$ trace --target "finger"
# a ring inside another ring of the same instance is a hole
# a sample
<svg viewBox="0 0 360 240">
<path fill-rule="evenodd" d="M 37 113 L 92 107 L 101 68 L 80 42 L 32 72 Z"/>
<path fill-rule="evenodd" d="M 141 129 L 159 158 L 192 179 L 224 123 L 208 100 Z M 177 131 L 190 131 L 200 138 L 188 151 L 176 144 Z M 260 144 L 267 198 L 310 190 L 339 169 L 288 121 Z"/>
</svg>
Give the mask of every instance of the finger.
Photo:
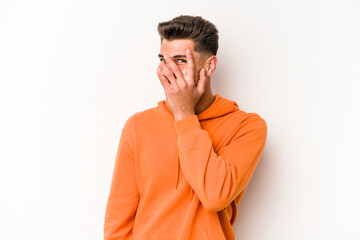
<svg viewBox="0 0 360 240">
<path fill-rule="evenodd" d="M 208 79 L 205 74 L 205 70 L 206 69 L 202 68 L 199 73 L 199 80 L 196 87 L 200 95 L 200 96 L 204 93 L 205 89 L 206 83 Z"/>
<path fill-rule="evenodd" d="M 167 92 L 171 87 L 169 80 L 164 76 L 161 70 L 160 65 L 157 69 L 157 75 L 165 91 Z"/>
<path fill-rule="evenodd" d="M 179 87 L 183 87 L 186 86 L 186 81 L 184 79 L 182 72 L 175 62 L 172 59 L 172 58 L 167 55 L 164 56 L 164 57 L 166 61 L 166 64 L 169 68 L 174 74 L 177 81 L 177 83 Z"/>
<path fill-rule="evenodd" d="M 187 76 L 189 76 L 188 80 L 189 79 L 193 79 L 195 74 L 194 75 L 195 67 L 192 53 L 190 49 L 186 49 L 187 66 L 187 68 L 186 72 Z"/>
<path fill-rule="evenodd" d="M 178 87 L 174 74 L 164 62 L 161 62 L 159 67 L 161 71 L 161 72 L 170 82 L 171 86 L 174 90 L 178 90 L 179 87 Z"/>
</svg>

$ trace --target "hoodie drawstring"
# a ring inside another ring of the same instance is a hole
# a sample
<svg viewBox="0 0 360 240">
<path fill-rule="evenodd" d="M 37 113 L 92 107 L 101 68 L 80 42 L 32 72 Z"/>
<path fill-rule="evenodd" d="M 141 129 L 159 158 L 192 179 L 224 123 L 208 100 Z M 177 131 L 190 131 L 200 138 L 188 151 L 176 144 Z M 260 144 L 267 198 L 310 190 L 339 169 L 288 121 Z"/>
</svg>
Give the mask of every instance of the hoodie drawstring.
<svg viewBox="0 0 360 240">
<path fill-rule="evenodd" d="M 178 185 L 179 179 L 179 152 L 177 156 L 176 169 L 176 175 L 175 184 L 175 188 L 176 190 Z"/>
</svg>

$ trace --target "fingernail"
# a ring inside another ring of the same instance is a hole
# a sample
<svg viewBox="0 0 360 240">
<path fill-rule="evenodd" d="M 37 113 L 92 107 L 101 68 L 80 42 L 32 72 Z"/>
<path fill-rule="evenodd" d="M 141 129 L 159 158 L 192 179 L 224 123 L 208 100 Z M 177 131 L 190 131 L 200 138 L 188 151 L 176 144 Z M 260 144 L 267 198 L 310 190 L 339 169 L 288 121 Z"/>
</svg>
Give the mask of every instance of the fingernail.
<svg viewBox="0 0 360 240">
<path fill-rule="evenodd" d="M 185 52 L 190 53 L 190 50 L 188 49 L 185 50 L 187 51 Z"/>
</svg>

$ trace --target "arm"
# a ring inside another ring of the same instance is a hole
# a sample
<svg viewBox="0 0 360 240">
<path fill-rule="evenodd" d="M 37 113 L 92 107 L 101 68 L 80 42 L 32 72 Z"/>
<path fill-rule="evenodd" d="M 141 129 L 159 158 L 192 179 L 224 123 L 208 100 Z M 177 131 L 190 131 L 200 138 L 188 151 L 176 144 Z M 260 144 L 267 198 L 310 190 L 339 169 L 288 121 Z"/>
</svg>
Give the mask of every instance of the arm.
<svg viewBox="0 0 360 240">
<path fill-rule="evenodd" d="M 106 209 L 104 225 L 104 240 L 128 240 L 133 239 L 132 232 L 139 197 L 135 177 L 134 154 L 133 149 L 130 144 L 126 133 L 123 129 L 119 143 L 114 166 L 109 196 Z"/>
<path fill-rule="evenodd" d="M 180 163 L 185 176 L 206 209 L 213 211 L 219 211 L 227 206 L 242 192 L 249 182 L 252 176 L 263 151 L 265 144 L 267 132 L 267 127 L 265 121 L 260 118 L 249 118 L 239 130 L 231 143 L 225 146 L 215 153 L 212 145 L 212 141 L 207 131 L 202 129 L 196 115 L 194 115 L 179 121 L 174 124 L 178 137 L 178 145 L 180 157 Z"/>
<path fill-rule="evenodd" d="M 165 55 L 166 64 L 162 61 L 158 68 L 157 73 L 166 94 L 167 101 L 175 119 L 175 129 L 177 133 L 181 167 L 189 183 L 197 194 L 204 207 L 211 211 L 217 211 L 222 209 L 229 205 L 246 187 L 253 173 L 263 151 L 265 144 L 267 129 L 265 121 L 258 116 L 254 115 L 241 123 L 242 125 L 230 143 L 215 153 L 212 144 L 212 140 L 206 130 L 202 129 L 195 113 L 195 107 L 205 90 L 205 86 L 209 87 L 210 75 L 214 72 L 216 64 L 215 58 L 208 58 L 209 67 L 207 71 L 203 68 L 199 71 L 199 81 L 195 87 L 195 67 L 191 51 L 186 50 L 187 68 L 185 76 L 172 59 Z"/>
</svg>

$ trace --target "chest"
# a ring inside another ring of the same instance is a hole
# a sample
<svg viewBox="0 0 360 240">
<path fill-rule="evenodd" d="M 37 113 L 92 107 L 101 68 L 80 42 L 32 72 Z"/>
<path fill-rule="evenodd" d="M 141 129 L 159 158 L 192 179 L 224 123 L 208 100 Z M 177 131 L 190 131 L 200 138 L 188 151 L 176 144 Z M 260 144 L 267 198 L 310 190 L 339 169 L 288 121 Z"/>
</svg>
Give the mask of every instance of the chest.
<svg viewBox="0 0 360 240">
<path fill-rule="evenodd" d="M 175 178 L 179 175 L 179 181 L 185 180 L 183 178 L 181 167 L 178 158 L 177 135 L 172 121 L 156 120 L 147 123 L 138 130 L 141 138 L 136 139 L 136 147 L 135 160 L 137 181 L 140 192 L 145 190 L 155 188 L 166 191 L 170 188 L 174 187 Z M 234 127 L 218 120 L 213 122 L 200 122 L 203 130 L 207 131 L 211 139 L 212 139 L 214 151 L 216 152 L 231 141 L 231 133 Z"/>
</svg>

